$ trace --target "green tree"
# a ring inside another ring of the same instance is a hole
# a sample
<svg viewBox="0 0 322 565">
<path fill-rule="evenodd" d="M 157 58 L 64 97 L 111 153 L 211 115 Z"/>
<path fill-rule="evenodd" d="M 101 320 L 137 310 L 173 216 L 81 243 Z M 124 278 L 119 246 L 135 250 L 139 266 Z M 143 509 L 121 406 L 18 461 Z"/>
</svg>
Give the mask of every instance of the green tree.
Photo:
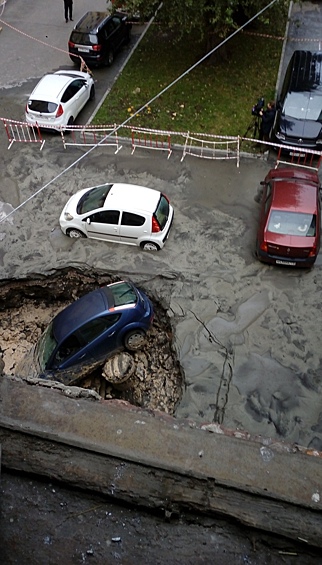
<svg viewBox="0 0 322 565">
<path fill-rule="evenodd" d="M 271 0 L 163 0 L 162 4 L 157 12 L 156 18 L 161 27 L 175 32 L 175 37 L 179 39 L 184 35 L 192 34 L 197 41 L 204 42 L 205 47 L 209 50 L 242 25 L 269 4 Z M 158 0 L 114 0 L 114 7 L 119 8 L 125 7 L 130 14 L 140 14 L 140 19 L 147 20 L 159 6 Z M 265 24 L 270 31 L 275 30 L 276 24 L 287 11 L 289 4 L 289 0 L 276 0 L 273 5 L 263 12 L 259 18 L 261 22 Z"/>
</svg>

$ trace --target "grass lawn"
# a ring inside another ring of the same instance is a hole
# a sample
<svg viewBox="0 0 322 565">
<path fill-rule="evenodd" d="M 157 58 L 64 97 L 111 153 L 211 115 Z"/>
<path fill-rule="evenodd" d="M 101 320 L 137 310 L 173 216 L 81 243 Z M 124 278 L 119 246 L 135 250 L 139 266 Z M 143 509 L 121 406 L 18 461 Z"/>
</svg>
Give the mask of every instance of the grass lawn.
<svg viewBox="0 0 322 565">
<path fill-rule="evenodd" d="M 225 45 L 225 53 L 221 47 L 214 59 L 207 59 L 131 120 L 128 125 L 181 132 L 187 132 L 223 135 L 244 135 L 252 121 L 251 108 L 262 95 L 266 101 L 275 98 L 275 89 L 282 47 L 282 40 L 249 34 L 245 31 L 239 33 Z M 128 63 L 94 119 L 93 124 L 121 124 L 134 112 L 143 106 L 159 92 L 198 61 L 205 53 L 197 43 L 191 50 L 192 38 L 177 44 L 156 25 L 152 25 Z M 280 30 L 274 29 L 275 35 L 284 35 L 286 21 L 281 23 Z M 267 33 L 267 29 L 259 28 L 250 31 Z"/>
</svg>

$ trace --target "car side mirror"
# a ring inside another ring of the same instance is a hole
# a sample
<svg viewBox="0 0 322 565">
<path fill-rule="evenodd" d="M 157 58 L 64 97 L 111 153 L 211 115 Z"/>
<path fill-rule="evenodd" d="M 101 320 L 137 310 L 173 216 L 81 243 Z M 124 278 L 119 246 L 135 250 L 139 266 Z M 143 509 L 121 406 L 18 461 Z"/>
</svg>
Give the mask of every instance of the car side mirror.
<svg viewBox="0 0 322 565">
<path fill-rule="evenodd" d="M 89 226 L 91 223 L 90 217 L 89 216 L 86 220 L 86 222 Z"/>
</svg>

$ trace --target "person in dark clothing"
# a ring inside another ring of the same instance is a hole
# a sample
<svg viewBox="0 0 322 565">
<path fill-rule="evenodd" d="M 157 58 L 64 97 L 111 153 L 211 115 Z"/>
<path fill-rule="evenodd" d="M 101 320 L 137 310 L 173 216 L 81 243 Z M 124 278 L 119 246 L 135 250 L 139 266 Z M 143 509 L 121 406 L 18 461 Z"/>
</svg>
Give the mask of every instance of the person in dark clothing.
<svg viewBox="0 0 322 565">
<path fill-rule="evenodd" d="M 273 126 L 276 112 L 275 103 L 276 102 L 272 101 L 267 104 L 267 110 L 261 110 L 259 114 L 261 118 L 261 121 L 259 133 L 259 139 L 265 141 L 270 141 L 270 135 L 272 127 Z"/>
<path fill-rule="evenodd" d="M 64 0 L 64 4 L 65 18 L 66 24 L 68 21 L 68 15 L 70 21 L 73 21 L 72 15 L 73 7 L 73 0 Z"/>
</svg>

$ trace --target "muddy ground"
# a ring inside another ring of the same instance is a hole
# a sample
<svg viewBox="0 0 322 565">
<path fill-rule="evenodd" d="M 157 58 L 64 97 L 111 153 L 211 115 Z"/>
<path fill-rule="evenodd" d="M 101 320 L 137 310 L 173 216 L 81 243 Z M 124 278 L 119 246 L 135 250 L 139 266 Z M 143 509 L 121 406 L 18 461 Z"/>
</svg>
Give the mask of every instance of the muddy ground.
<svg viewBox="0 0 322 565">
<path fill-rule="evenodd" d="M 322 447 L 321 407 L 320 403 L 322 368 L 320 350 L 321 327 L 317 321 L 322 295 L 321 256 L 311 271 L 269 267 L 258 262 L 254 255 L 257 221 L 259 210 L 255 198 L 259 183 L 273 164 L 262 160 L 243 159 L 238 170 L 236 163 L 204 161 L 187 157 L 181 162 L 181 152 L 174 152 L 168 162 L 163 153 L 136 150 L 132 156 L 127 145 L 115 156 L 111 148 L 99 149 L 83 158 L 85 151 L 79 148 L 64 150 L 58 138 L 52 138 L 40 153 L 35 146 L 16 146 L 1 154 L 2 166 L 1 200 L 6 213 L 20 205 L 19 209 L 0 225 L 2 244 L 0 261 L 3 279 L 30 278 L 35 274 L 47 275 L 72 266 L 84 271 L 103 272 L 111 276 L 127 276 L 161 302 L 173 325 L 173 346 L 185 375 L 186 389 L 175 411 L 178 417 L 192 419 L 199 423 L 216 421 L 228 428 L 245 430 L 255 435 L 274 437 L 318 449 Z M 176 211 L 173 228 L 164 249 L 157 253 L 145 253 L 133 247 L 91 240 L 74 241 L 62 234 L 58 224 L 59 211 L 70 195 L 78 189 L 110 179 L 130 182 L 162 189 L 169 197 Z M 81 158 L 71 169 L 62 175 L 62 170 Z"/>
</svg>

